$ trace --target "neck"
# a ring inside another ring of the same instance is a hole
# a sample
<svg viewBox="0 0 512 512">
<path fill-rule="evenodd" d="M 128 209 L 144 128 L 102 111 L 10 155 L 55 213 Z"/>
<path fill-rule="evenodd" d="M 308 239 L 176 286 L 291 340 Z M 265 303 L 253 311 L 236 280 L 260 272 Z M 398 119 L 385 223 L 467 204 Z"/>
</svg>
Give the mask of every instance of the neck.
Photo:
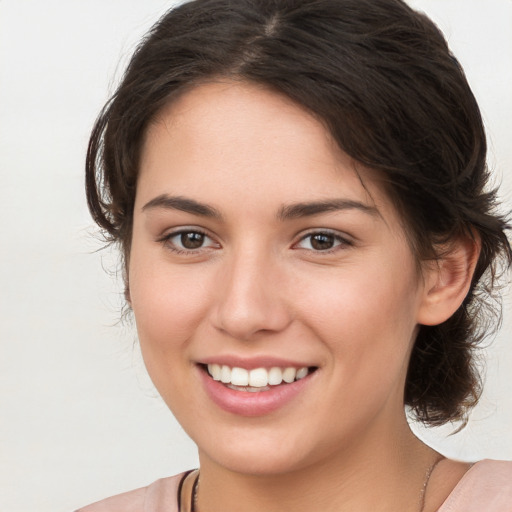
<svg viewBox="0 0 512 512">
<path fill-rule="evenodd" d="M 262 474 L 251 474 L 232 471 L 215 463 L 205 454 L 200 452 L 201 481 L 197 507 L 198 512 L 233 512 L 242 509 L 246 512 L 266 511 L 271 512 L 293 511 L 300 512 L 319 510 L 326 512 L 352 512 L 356 510 L 371 510 L 377 512 L 389 512 L 399 510 L 419 512 L 421 495 L 427 469 L 437 459 L 437 454 L 412 434 L 404 418 L 401 428 L 389 432 L 384 436 L 369 432 L 361 438 L 327 457 L 291 471 Z"/>
</svg>

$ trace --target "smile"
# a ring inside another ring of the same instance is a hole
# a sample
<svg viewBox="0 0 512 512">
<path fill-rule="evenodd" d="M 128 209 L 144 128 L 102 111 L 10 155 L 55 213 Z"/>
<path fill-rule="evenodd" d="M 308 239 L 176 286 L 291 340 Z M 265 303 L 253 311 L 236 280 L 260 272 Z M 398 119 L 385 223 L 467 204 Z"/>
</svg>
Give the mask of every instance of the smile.
<svg viewBox="0 0 512 512">
<path fill-rule="evenodd" d="M 199 363 L 197 366 L 204 390 L 211 401 L 226 412 L 236 415 L 250 417 L 263 416 L 277 411 L 294 402 L 296 397 L 301 396 L 313 387 L 320 370 L 318 366 L 306 366 L 302 363 L 296 364 L 271 358 L 265 362 L 266 357 L 243 362 L 234 360 L 227 365 L 222 361 Z"/>
<path fill-rule="evenodd" d="M 255 368 L 250 370 L 239 367 L 231 367 L 227 365 L 213 364 L 207 364 L 207 370 L 212 379 L 226 385 L 230 388 L 239 391 L 255 392 L 271 390 L 271 386 L 278 386 L 284 383 L 289 384 L 304 378 L 316 368 L 302 367 L 298 368 L 292 367 L 273 367 L 267 368 L 263 367 Z"/>
</svg>

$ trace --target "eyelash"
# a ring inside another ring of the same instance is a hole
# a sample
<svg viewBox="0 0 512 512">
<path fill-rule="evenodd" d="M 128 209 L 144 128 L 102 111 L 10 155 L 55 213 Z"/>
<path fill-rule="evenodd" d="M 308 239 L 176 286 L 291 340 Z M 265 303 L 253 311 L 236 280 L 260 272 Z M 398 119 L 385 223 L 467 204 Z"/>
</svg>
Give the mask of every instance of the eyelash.
<svg viewBox="0 0 512 512">
<path fill-rule="evenodd" d="M 161 243 L 172 252 L 179 255 L 185 255 L 187 256 L 196 255 L 206 249 L 208 249 L 217 245 L 209 235 L 204 231 L 197 228 L 191 229 L 182 229 L 167 234 L 156 240 Z M 194 248 L 180 248 L 172 239 L 182 236 L 186 234 L 190 234 L 199 235 L 211 241 L 211 245 Z"/>
<path fill-rule="evenodd" d="M 302 236 L 298 242 L 294 244 L 294 248 L 302 249 L 323 255 L 328 255 L 338 251 L 339 250 L 344 250 L 349 247 L 353 246 L 353 242 L 346 237 L 342 236 L 338 233 L 327 229 L 323 230 L 317 230 L 309 232 Z M 332 238 L 335 245 L 331 248 L 320 250 L 322 249 L 313 249 L 298 247 L 296 246 L 310 238 L 310 245 L 311 243 L 311 239 L 316 236 L 321 236 L 323 235 Z"/>
<path fill-rule="evenodd" d="M 192 229 L 182 229 L 167 234 L 157 240 L 174 253 L 180 255 L 184 255 L 189 256 L 198 254 L 213 247 L 216 248 L 221 247 L 204 231 L 197 228 Z M 347 249 L 349 247 L 353 246 L 353 242 L 337 233 L 326 229 L 312 231 L 301 236 L 298 242 L 293 245 L 293 249 L 309 251 L 323 255 L 328 255 L 338 251 Z M 181 237 L 187 234 L 192 235 L 199 235 L 203 237 L 202 242 L 209 240 L 210 244 L 206 246 L 202 245 L 196 248 L 180 248 L 176 243 L 172 241 L 174 238 Z M 310 239 L 310 246 L 312 238 L 316 236 L 323 236 L 332 238 L 334 246 L 326 249 L 319 249 L 300 247 L 300 244 Z"/>
</svg>

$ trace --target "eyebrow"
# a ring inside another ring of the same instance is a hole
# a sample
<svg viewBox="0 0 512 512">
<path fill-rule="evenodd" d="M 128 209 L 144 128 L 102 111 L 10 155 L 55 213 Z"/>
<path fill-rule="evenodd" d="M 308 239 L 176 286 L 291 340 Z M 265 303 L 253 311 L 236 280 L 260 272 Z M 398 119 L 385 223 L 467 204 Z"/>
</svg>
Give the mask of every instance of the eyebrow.
<svg viewBox="0 0 512 512">
<path fill-rule="evenodd" d="M 378 210 L 375 206 L 371 206 L 358 201 L 343 199 L 331 199 L 322 201 L 298 203 L 283 206 L 278 213 L 278 218 L 281 220 L 295 219 L 303 217 L 307 217 L 329 212 L 334 212 L 346 210 L 358 210 L 373 216 L 379 216 L 380 214 Z"/>
<path fill-rule="evenodd" d="M 223 217 L 216 208 L 206 204 L 198 202 L 192 199 L 179 196 L 170 196 L 166 194 L 162 194 L 151 200 L 142 207 L 142 211 L 160 208 L 164 209 L 177 210 L 196 215 L 211 218 L 220 219 Z"/>
<path fill-rule="evenodd" d="M 348 210 L 358 210 L 373 216 L 379 215 L 377 208 L 358 201 L 343 199 L 331 199 L 322 201 L 294 203 L 282 206 L 277 214 L 277 218 L 282 221 L 318 215 L 324 213 Z M 162 194 L 151 200 L 142 207 L 142 211 L 161 208 L 163 209 L 178 210 L 191 214 L 220 220 L 222 217 L 221 213 L 213 206 L 199 202 L 193 199 L 180 196 L 170 196 L 166 194 Z"/>
</svg>

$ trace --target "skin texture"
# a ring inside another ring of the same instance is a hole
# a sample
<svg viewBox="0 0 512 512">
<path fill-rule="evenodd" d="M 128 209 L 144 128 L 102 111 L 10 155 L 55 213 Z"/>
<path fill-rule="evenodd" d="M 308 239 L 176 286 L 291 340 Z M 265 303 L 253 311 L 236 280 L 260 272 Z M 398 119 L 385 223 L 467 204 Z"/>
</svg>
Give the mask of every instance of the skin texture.
<svg viewBox="0 0 512 512">
<path fill-rule="evenodd" d="M 134 213 L 134 226 L 129 271 L 129 300 L 134 311 L 143 355 L 148 371 L 162 397 L 199 448 L 201 467 L 200 508 L 208 511 L 243 510 L 313 510 L 321 504 L 324 510 L 416 510 L 425 470 L 438 456 L 410 433 L 403 410 L 403 391 L 409 355 L 419 324 L 439 323 L 450 316 L 465 296 L 477 251 L 473 244 L 460 242 L 446 259 L 419 272 L 398 215 L 379 184 L 378 173 L 359 167 L 337 148 L 321 123 L 288 99 L 258 86 L 233 82 L 213 82 L 196 87 L 163 110 L 148 129 L 143 152 Z M 273 412 L 246 418 L 222 409 L 206 394 L 200 364 L 213 358 L 251 358 L 258 357 L 277 358 L 316 368 L 297 395 Z M 343 207 L 300 216 L 289 205 L 341 200 Z M 199 248 L 186 250 L 181 244 L 183 231 L 205 233 Z M 183 211 L 183 202 L 161 201 L 161 197 L 186 198 L 208 208 Z M 326 234 L 333 247 L 327 250 L 316 250 L 311 235 Z M 428 507 L 440 505 L 441 496 L 432 498 Z M 297 500 L 297 486 L 304 490 Z"/>
</svg>

